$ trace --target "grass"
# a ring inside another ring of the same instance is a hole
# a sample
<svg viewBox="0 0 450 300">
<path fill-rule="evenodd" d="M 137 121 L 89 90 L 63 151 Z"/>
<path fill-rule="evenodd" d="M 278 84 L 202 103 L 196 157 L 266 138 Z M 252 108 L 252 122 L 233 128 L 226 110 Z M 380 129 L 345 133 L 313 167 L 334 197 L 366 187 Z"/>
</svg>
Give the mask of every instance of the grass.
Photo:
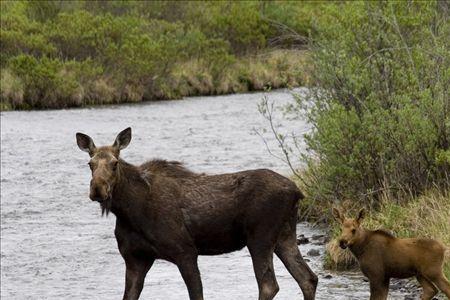
<svg viewBox="0 0 450 300">
<path fill-rule="evenodd" d="M 308 53 L 304 51 L 292 50 L 271 50 L 255 55 L 238 58 L 232 63 L 225 65 L 223 69 L 215 69 L 201 60 L 191 60 L 176 66 L 170 73 L 155 77 L 151 84 L 145 83 L 125 84 L 101 74 L 92 80 L 82 80 L 70 82 L 63 81 L 58 85 L 58 89 L 43 91 L 33 85 L 25 85 L 7 69 L 1 71 L 1 110 L 56 108 L 61 108 L 136 102 L 159 100 L 179 99 L 189 96 L 227 94 L 261 90 L 269 87 L 274 89 L 305 85 L 309 79 L 308 58 Z M 72 86 L 74 82 L 77 82 L 76 86 Z M 84 74 L 80 74 L 81 80 Z"/>
<path fill-rule="evenodd" d="M 307 57 L 307 52 L 292 50 L 272 50 L 253 56 L 249 56 L 237 59 L 235 62 L 227 66 L 216 74 L 200 60 L 189 61 L 177 67 L 172 74 L 172 80 L 162 89 L 158 93 L 159 97 L 166 99 L 178 98 L 186 96 L 201 95 L 215 95 L 245 92 L 263 90 L 268 87 L 275 89 L 277 88 L 294 87 L 306 84 L 308 80 Z"/>
<path fill-rule="evenodd" d="M 19 78 L 15 76 L 7 70 L 3 69 L 1 71 L 1 100 L 2 98 L 0 109 L 3 110 L 8 110 L 15 106 L 18 106 L 22 104 L 24 100 L 24 88 L 23 84 Z M 2 101 L 5 99 L 9 99 L 9 101 Z"/>
<path fill-rule="evenodd" d="M 436 190 L 431 190 L 423 195 L 409 201 L 405 204 L 401 204 L 392 199 L 383 199 L 379 210 L 370 212 L 363 223 L 364 228 L 375 229 L 382 228 L 390 230 L 398 237 L 416 237 L 431 238 L 439 240 L 444 243 L 447 247 L 450 247 L 450 191 L 443 192 Z M 325 268 L 336 269 L 346 269 L 355 267 L 356 261 L 348 250 L 343 250 L 338 247 L 335 239 L 339 233 L 339 225 L 335 223 L 330 227 L 333 238 L 327 246 L 327 257 L 325 263 Z M 444 268 L 444 272 L 447 278 L 450 278 L 450 257 L 447 257 Z"/>
</svg>

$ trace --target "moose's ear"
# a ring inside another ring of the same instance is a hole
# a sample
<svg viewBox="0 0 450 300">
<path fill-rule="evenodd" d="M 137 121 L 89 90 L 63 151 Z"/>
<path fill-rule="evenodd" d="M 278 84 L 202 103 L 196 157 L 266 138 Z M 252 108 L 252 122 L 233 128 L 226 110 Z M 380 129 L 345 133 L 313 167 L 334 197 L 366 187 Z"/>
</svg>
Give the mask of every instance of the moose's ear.
<svg viewBox="0 0 450 300">
<path fill-rule="evenodd" d="M 358 223 L 360 223 L 364 218 L 366 214 L 366 211 L 363 207 L 359 212 L 357 218 Z"/>
<path fill-rule="evenodd" d="M 344 219 L 342 212 L 338 209 L 339 208 L 334 207 L 332 209 L 332 214 L 333 216 L 338 222 L 343 223 Z"/>
<path fill-rule="evenodd" d="M 92 138 L 85 134 L 81 133 L 77 132 L 79 133 L 76 133 L 76 138 L 78 147 L 83 151 L 89 153 L 89 154 L 91 157 L 96 147 L 92 139 Z"/>
<path fill-rule="evenodd" d="M 129 144 L 131 140 L 131 128 L 129 127 L 124 130 L 120 132 L 116 138 L 115 143 L 114 141 L 113 147 L 118 148 L 116 149 L 121 150 L 127 147 Z"/>
</svg>

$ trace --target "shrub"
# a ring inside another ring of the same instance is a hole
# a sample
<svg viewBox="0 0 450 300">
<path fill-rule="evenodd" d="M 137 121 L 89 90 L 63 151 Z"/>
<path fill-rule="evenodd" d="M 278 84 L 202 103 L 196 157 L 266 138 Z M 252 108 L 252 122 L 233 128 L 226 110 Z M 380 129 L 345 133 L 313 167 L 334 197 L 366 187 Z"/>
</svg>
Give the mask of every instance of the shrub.
<svg viewBox="0 0 450 300">
<path fill-rule="evenodd" d="M 289 66 L 297 61 L 282 62 L 283 58 L 292 57 L 286 54 L 274 65 L 262 56 L 254 56 L 267 48 L 267 38 L 274 35 L 273 29 L 264 14 L 263 3 L 247 1 L 239 2 L 213 2 L 201 3 L 193 2 L 93 1 L 2 1 L 1 6 L 1 45 L 0 66 L 9 70 L 8 80 L 15 78 L 20 81 L 23 88 L 23 101 L 12 101 L 10 92 L 7 97 L 14 108 L 55 108 L 116 102 L 132 102 L 156 99 L 171 99 L 188 95 L 225 93 L 263 88 L 267 86 L 284 86 L 297 83 L 297 69 Z M 270 5 L 275 7 L 294 6 L 306 16 L 305 11 L 312 11 L 309 6 L 303 11 L 296 3 L 278 2 Z M 274 18 L 287 20 L 287 10 L 280 9 Z M 182 66 L 192 66 L 187 70 L 179 71 Z"/>
<path fill-rule="evenodd" d="M 28 18 L 27 13 L 27 3 L 7 1 L 1 1 L 0 24 L 0 38 L 1 50 L 0 63 L 2 68 L 5 67 L 9 58 L 21 54 L 29 54 L 35 56 L 50 56 L 55 54 L 56 49 L 48 40 L 42 30 L 41 24 Z"/>
<path fill-rule="evenodd" d="M 324 202 L 332 200 L 353 199 L 366 205 L 375 204 L 383 195 L 393 199 L 409 198 L 404 196 L 411 193 L 416 195 L 433 186 L 438 186 L 444 189 L 449 186 L 450 165 L 447 158 L 450 145 L 450 72 L 450 57 L 448 12 L 439 9 L 439 2 L 347 2 L 327 7 L 326 14 L 329 20 L 318 25 L 318 34 L 312 44 L 313 49 L 312 58 L 313 65 L 311 93 L 306 101 L 299 98 L 294 112 L 306 117 L 313 126 L 312 133 L 305 135 L 308 153 L 303 157 L 307 167 L 307 192 L 314 200 Z"/>
<path fill-rule="evenodd" d="M 21 107 L 23 105 L 24 97 L 24 87 L 22 81 L 18 77 L 11 73 L 11 71 L 7 69 L 2 69 L 1 72 L 0 87 L 1 85 L 1 95 L 2 109 L 9 108 L 13 109 L 17 107 Z"/>
<path fill-rule="evenodd" d="M 41 108 L 61 108 L 82 105 L 85 98 L 86 91 L 82 84 L 87 88 L 89 88 L 88 82 L 97 76 L 100 70 L 95 68 L 89 60 L 82 62 L 71 61 L 65 62 L 56 59 L 52 59 L 44 57 L 39 59 L 29 55 L 20 55 L 9 61 L 8 69 L 23 82 L 24 96 L 23 107 L 17 104 L 17 108 L 30 108 L 34 107 Z"/>
</svg>

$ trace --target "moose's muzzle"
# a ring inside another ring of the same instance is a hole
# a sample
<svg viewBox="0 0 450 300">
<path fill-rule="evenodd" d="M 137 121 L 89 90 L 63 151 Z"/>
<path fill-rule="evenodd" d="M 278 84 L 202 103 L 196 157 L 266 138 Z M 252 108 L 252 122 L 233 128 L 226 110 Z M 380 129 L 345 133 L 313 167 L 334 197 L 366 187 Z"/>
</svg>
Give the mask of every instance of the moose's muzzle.
<svg viewBox="0 0 450 300">
<path fill-rule="evenodd" d="M 102 180 L 93 180 L 95 179 L 91 180 L 90 189 L 90 194 L 89 196 L 91 200 L 100 202 L 100 203 L 107 200 L 110 196 L 110 188 L 108 183 Z"/>
<path fill-rule="evenodd" d="M 339 243 L 340 248 L 342 249 L 346 249 L 348 246 L 348 242 L 344 240 L 340 240 Z"/>
</svg>

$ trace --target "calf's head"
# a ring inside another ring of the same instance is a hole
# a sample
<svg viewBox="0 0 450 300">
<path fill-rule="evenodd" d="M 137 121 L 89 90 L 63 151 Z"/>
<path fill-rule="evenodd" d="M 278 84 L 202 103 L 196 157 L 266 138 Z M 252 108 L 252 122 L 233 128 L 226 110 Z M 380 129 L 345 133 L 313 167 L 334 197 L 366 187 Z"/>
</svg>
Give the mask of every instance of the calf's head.
<svg viewBox="0 0 450 300">
<path fill-rule="evenodd" d="M 108 146 L 96 147 L 91 137 L 82 133 L 76 133 L 77 146 L 83 151 L 88 153 L 90 157 L 89 166 L 92 173 L 92 178 L 90 184 L 90 199 L 102 203 L 111 199 L 113 189 L 117 181 L 120 150 L 121 150 L 128 146 L 131 140 L 131 128 L 127 128 L 118 134 L 112 146 Z"/>
<path fill-rule="evenodd" d="M 346 248 L 351 246 L 362 239 L 364 230 L 361 226 L 361 222 L 365 216 L 365 210 L 363 209 L 360 210 L 356 218 L 346 218 L 340 209 L 336 208 L 332 208 L 332 213 L 334 217 L 341 225 L 341 234 L 339 238 L 339 245 L 342 249 L 346 249 Z"/>
</svg>

